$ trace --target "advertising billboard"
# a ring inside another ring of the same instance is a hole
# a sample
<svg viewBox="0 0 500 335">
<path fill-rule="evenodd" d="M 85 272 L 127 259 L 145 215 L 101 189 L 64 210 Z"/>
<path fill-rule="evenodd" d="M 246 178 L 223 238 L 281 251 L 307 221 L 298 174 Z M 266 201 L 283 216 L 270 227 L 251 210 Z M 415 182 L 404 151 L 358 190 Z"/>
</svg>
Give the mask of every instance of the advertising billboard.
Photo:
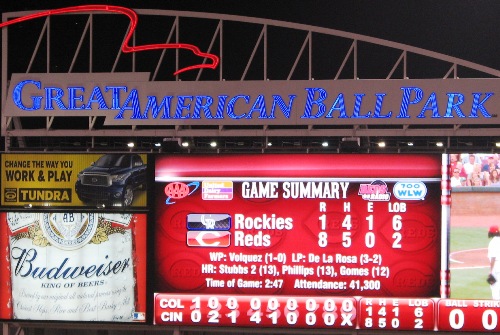
<svg viewBox="0 0 500 335">
<path fill-rule="evenodd" d="M 446 199 L 447 158 L 437 155 L 282 155 L 178 156 L 160 156 L 156 158 L 155 177 L 156 226 L 155 230 L 156 286 L 154 323 L 164 325 L 214 325 L 245 326 L 392 329 L 434 330 L 435 299 L 447 293 L 447 258 L 446 231 L 449 203 Z M 389 310 L 389 304 L 392 311 L 382 318 L 378 312 L 381 308 Z"/>
<path fill-rule="evenodd" d="M 26 207 L 47 206 L 62 206 L 121 207 L 146 207 L 147 162 L 147 155 L 131 153 L 109 153 L 105 154 L 2 154 L 1 206 L 22 206 Z"/>
<path fill-rule="evenodd" d="M 145 322 L 146 315 L 146 214 L 89 213 L 77 212 L 0 212 L 0 246 L 7 254 L 0 261 L 0 277 L 3 283 L 0 292 L 0 315 L 2 319 L 73 321 Z"/>
</svg>

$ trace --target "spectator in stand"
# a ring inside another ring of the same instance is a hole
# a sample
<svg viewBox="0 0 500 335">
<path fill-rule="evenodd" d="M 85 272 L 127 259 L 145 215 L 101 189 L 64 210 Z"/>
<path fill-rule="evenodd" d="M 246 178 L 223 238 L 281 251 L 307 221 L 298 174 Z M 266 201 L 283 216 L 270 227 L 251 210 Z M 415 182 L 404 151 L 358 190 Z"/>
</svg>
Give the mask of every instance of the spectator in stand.
<svg viewBox="0 0 500 335">
<path fill-rule="evenodd" d="M 451 187 L 458 187 L 463 186 L 461 178 L 459 174 L 460 174 L 460 170 L 459 169 L 455 167 L 452 171 L 452 175 L 450 179 Z"/>
<path fill-rule="evenodd" d="M 473 180 L 473 185 L 471 186 L 484 186 L 483 181 L 479 176 L 475 176 Z"/>
<path fill-rule="evenodd" d="M 481 166 L 482 165 L 478 164 L 474 167 L 474 171 L 470 179 L 472 180 L 472 183 L 470 184 L 474 184 L 473 182 L 475 178 L 479 178 L 482 182 L 483 187 L 485 184 L 486 186 L 486 181 L 489 180 L 489 172 L 482 172 L 481 170 Z"/>
<path fill-rule="evenodd" d="M 470 178 L 468 178 L 466 182 L 466 186 L 483 186 L 483 180 L 481 177 L 481 173 L 473 173 Z"/>
<path fill-rule="evenodd" d="M 491 175 L 492 171 L 496 170 L 496 166 L 494 162 L 490 163 L 489 164 L 489 169 L 488 171 Z"/>
<path fill-rule="evenodd" d="M 491 185 L 495 184 L 500 183 L 500 174 L 498 169 L 494 169 L 490 174 L 489 179 L 489 185 Z"/>
<path fill-rule="evenodd" d="M 471 153 L 468 157 L 467 162 L 464 163 L 463 168 L 467 176 L 467 178 L 471 178 L 471 176 L 475 169 L 476 165 L 478 165 L 476 162 L 476 156 L 472 154 Z"/>
<path fill-rule="evenodd" d="M 495 162 L 494 157 L 493 155 L 489 155 L 487 158 L 486 162 L 483 163 L 482 170 L 484 172 L 489 172 L 490 170 L 490 164 L 494 164 L 492 165 L 495 166 Z"/>
<path fill-rule="evenodd" d="M 500 166 L 499 155 L 497 154 L 493 154 L 492 157 L 493 157 L 493 161 L 497 170 L 498 168 L 499 170 Z"/>
<path fill-rule="evenodd" d="M 449 171 L 452 171 L 453 173 L 453 171 L 456 166 L 457 161 L 459 160 L 459 156 L 461 156 L 458 154 L 450 154 L 450 164 L 451 170 Z"/>
<path fill-rule="evenodd" d="M 455 168 L 459 170 L 459 175 L 461 179 L 461 182 L 462 186 L 465 186 L 467 178 L 467 175 L 463 167 L 463 163 L 461 161 L 457 161 Z"/>
</svg>

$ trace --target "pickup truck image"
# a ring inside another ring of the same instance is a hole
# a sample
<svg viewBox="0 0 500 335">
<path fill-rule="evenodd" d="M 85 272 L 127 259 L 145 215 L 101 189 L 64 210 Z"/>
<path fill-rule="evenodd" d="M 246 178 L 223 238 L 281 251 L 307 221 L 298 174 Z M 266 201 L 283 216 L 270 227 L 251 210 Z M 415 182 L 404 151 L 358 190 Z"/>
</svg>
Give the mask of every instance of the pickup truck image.
<svg viewBox="0 0 500 335">
<path fill-rule="evenodd" d="M 120 154 L 106 154 L 102 156 L 90 166 L 79 172 L 75 187 L 75 191 L 81 201 L 85 203 L 127 207 L 133 203 L 134 197 L 134 193 L 139 189 L 146 189 L 146 172 L 147 166 L 138 154 Z"/>
</svg>

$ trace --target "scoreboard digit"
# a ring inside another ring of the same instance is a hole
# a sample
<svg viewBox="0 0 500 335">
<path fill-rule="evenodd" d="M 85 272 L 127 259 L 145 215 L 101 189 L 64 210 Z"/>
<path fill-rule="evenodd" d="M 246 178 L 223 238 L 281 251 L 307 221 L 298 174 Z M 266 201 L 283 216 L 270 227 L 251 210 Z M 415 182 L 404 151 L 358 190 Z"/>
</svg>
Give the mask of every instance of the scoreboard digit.
<svg viewBox="0 0 500 335">
<path fill-rule="evenodd" d="M 438 319 L 437 324 L 439 330 L 452 331 L 500 331 L 499 323 L 500 311 L 500 302 L 491 300 L 467 300 L 445 299 L 439 301 L 438 308 Z"/>
<path fill-rule="evenodd" d="M 188 323 L 194 325 L 245 326 L 315 328 L 352 329 L 356 327 L 357 304 L 355 298 L 331 297 L 272 296 L 259 296 L 193 295 L 155 294 L 155 310 L 154 323 L 160 325 L 182 325 Z"/>
<path fill-rule="evenodd" d="M 387 298 L 361 298 L 359 304 L 359 324 L 361 329 L 379 329 L 402 330 L 434 330 L 435 306 L 433 299 L 409 299 Z"/>
</svg>

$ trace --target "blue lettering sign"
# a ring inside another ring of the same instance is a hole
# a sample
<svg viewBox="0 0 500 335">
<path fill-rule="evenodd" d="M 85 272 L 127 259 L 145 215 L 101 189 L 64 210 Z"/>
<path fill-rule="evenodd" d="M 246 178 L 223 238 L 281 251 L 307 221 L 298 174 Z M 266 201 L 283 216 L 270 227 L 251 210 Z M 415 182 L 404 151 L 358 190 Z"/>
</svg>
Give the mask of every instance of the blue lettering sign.
<svg viewBox="0 0 500 335">
<path fill-rule="evenodd" d="M 493 104 L 493 92 L 476 92 L 472 93 L 433 91 L 424 95 L 424 89 L 416 86 L 400 86 L 401 102 L 399 106 L 397 96 L 388 97 L 391 92 L 363 93 L 350 90 L 348 100 L 345 92 L 335 92 L 336 96 L 333 102 L 327 100 L 329 92 L 323 87 L 306 87 L 304 95 L 300 101 L 304 103 L 302 114 L 292 115 L 302 111 L 294 104 L 298 96 L 290 93 L 287 99 L 278 94 L 267 95 L 263 93 L 255 95 L 240 94 L 234 95 L 210 95 L 206 94 L 192 95 L 172 95 L 160 97 L 153 95 L 148 95 L 143 99 L 138 89 L 120 85 L 116 86 L 94 86 L 90 88 L 79 86 L 58 87 L 54 86 L 43 86 L 39 80 L 23 80 L 13 87 L 12 98 L 14 106 L 23 111 L 32 112 L 40 110 L 47 111 L 56 111 L 116 110 L 115 120 L 150 120 L 154 119 L 165 120 L 229 120 L 252 119 L 271 120 L 279 117 L 288 119 L 295 118 L 314 120 L 325 119 L 408 119 L 412 117 L 419 119 L 458 119 L 482 117 L 488 119 L 494 117 L 487 109 L 487 103 Z M 396 116 L 392 108 L 399 108 L 399 112 Z M 129 92 L 122 103 L 122 94 Z M 346 111 L 352 107 L 352 114 Z M 346 106 L 346 101 L 353 106 Z M 440 105 L 438 99 L 443 99 Z M 384 104 L 389 105 L 384 110 Z"/>
<path fill-rule="evenodd" d="M 457 93 L 447 93 L 448 97 L 449 97 L 447 105 L 446 114 L 443 116 L 446 118 L 453 118 L 452 111 L 454 109 L 457 115 L 457 116 L 461 118 L 465 118 L 465 116 L 462 111 L 460 107 L 460 105 L 464 102 L 464 98 L 463 94 Z"/>
<path fill-rule="evenodd" d="M 419 103 L 422 99 L 423 95 L 423 91 L 420 88 L 416 87 L 401 87 L 401 90 L 403 90 L 403 93 L 402 100 L 400 108 L 400 112 L 397 118 L 411 118 L 408 114 L 408 110 L 409 104 L 415 104 Z M 416 93 L 415 94 L 415 97 L 411 100 L 412 92 Z"/>
<path fill-rule="evenodd" d="M 441 117 L 439 113 L 438 108 L 436 96 L 435 92 L 432 92 L 426 102 L 420 113 L 417 117 L 418 118 L 426 118 L 425 113 L 428 110 L 432 111 L 432 118 L 439 118 Z"/>
<path fill-rule="evenodd" d="M 148 96 L 148 102 L 145 109 L 144 114 L 144 115 L 148 115 L 149 110 L 151 110 L 151 117 L 155 119 L 156 119 L 162 109 L 163 109 L 163 112 L 160 118 L 163 119 L 169 119 L 170 117 L 170 109 L 171 101 L 173 97 L 171 96 L 165 96 L 162 100 L 159 106 L 158 107 L 157 101 L 157 97 L 155 96 Z"/>
<path fill-rule="evenodd" d="M 325 118 L 333 118 L 332 113 L 337 110 L 339 111 L 339 118 L 349 118 L 347 114 L 346 115 L 346 110 L 345 106 L 344 97 L 343 93 L 339 93 L 336 99 Z"/>
<path fill-rule="evenodd" d="M 480 97 L 481 97 L 482 93 L 473 93 L 473 102 L 471 107 L 471 111 L 469 117 L 473 118 L 477 118 L 478 116 L 477 112 L 478 110 L 479 109 L 485 118 L 490 118 L 492 117 L 483 105 L 486 101 L 494 95 L 494 94 L 490 92 L 491 93 L 485 93 L 486 97 L 483 100 L 479 101 Z"/>
<path fill-rule="evenodd" d="M 40 91 L 41 87 L 41 82 L 37 81 L 29 80 L 25 80 L 16 85 L 13 91 L 13 101 L 16 106 L 22 110 L 28 111 L 32 111 L 39 110 L 41 106 L 41 101 L 43 97 L 41 96 L 31 96 L 32 103 L 32 107 L 27 107 L 23 104 L 22 99 L 22 91 L 25 85 L 30 84 L 35 85 Z"/>
<path fill-rule="evenodd" d="M 116 110 L 120 109 L 121 106 L 120 101 L 120 91 L 128 92 L 128 88 L 125 86 L 106 86 L 105 88 L 105 92 L 112 91 L 112 106 L 111 108 Z"/>
<path fill-rule="evenodd" d="M 95 86 L 92 91 L 87 102 L 86 109 L 90 110 L 94 109 L 92 107 L 93 102 L 98 104 L 98 109 L 105 110 L 109 109 L 107 105 L 101 90 L 99 86 Z"/>
<path fill-rule="evenodd" d="M 237 100 L 242 99 L 244 99 L 247 104 L 248 104 L 250 99 L 249 96 L 243 95 L 238 95 L 230 99 L 230 100 L 227 107 L 227 115 L 232 119 L 240 119 L 246 116 L 245 115 L 245 114 L 240 115 L 236 115 L 234 112 L 234 106 Z"/>
<path fill-rule="evenodd" d="M 71 110 L 81 110 L 85 109 L 85 105 L 83 104 L 84 98 L 83 93 L 86 89 L 83 87 L 68 87 L 68 109 Z M 77 103 L 78 101 L 82 103 L 78 107 Z M 77 91 L 81 91 L 81 93 L 79 92 Z"/>
<path fill-rule="evenodd" d="M 383 103 L 384 97 L 387 95 L 384 93 L 377 93 L 376 95 L 377 99 L 376 100 L 375 107 L 373 115 L 374 118 L 391 118 L 392 114 L 392 111 L 389 111 L 387 114 L 383 115 L 381 114 L 382 110 Z"/>
<path fill-rule="evenodd" d="M 360 115 L 360 109 L 362 104 L 362 100 L 365 95 L 366 94 L 360 94 L 356 93 L 355 96 L 356 97 L 354 106 L 352 118 L 369 118 L 371 113 L 372 112 L 366 112 L 368 113 L 364 115 Z"/>
<path fill-rule="evenodd" d="M 323 102 L 327 97 L 327 91 L 321 88 L 306 88 L 307 93 L 306 104 L 305 102 L 304 112 L 301 118 L 305 118 L 314 119 L 319 118 L 326 112 L 326 108 Z M 313 105 L 318 105 L 318 111 L 314 116 L 312 113 L 312 109 Z M 315 98 L 317 92 L 320 97 Z"/>
</svg>

